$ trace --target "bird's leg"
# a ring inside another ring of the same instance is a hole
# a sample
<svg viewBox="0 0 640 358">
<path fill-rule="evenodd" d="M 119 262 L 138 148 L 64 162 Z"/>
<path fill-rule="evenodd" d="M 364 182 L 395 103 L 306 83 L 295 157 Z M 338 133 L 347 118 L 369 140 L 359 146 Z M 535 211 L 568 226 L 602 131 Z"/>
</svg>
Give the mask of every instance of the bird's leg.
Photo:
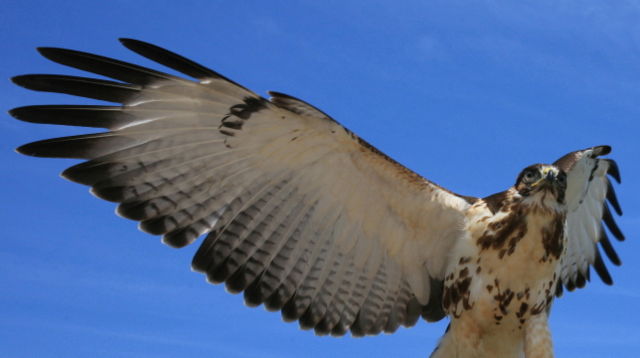
<svg viewBox="0 0 640 358">
<path fill-rule="evenodd" d="M 482 353 L 481 336 L 481 330 L 477 323 L 468 315 L 463 315 L 462 317 L 453 319 L 447 331 L 430 357 L 431 358 L 449 358 L 453 357 L 468 358 L 477 358 L 486 356 Z"/>
<path fill-rule="evenodd" d="M 541 313 L 530 317 L 525 324 L 525 332 L 524 349 L 526 358 L 553 358 L 553 352 L 552 341 L 548 326 L 548 321 L 546 312 Z"/>
</svg>

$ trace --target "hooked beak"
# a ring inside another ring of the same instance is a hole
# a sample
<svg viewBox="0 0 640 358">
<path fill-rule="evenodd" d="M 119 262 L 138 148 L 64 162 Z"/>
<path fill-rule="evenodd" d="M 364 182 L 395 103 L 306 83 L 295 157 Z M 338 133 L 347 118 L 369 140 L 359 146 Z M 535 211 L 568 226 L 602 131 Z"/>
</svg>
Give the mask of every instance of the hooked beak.
<svg viewBox="0 0 640 358">
<path fill-rule="evenodd" d="M 540 179 L 531 185 L 531 187 L 536 187 L 540 185 L 541 184 L 552 184 L 556 182 L 557 180 L 557 174 L 552 168 L 548 167 L 542 170 L 542 175 Z"/>
<path fill-rule="evenodd" d="M 549 170 L 545 178 L 548 181 L 555 181 L 556 179 L 556 175 L 553 171 Z"/>
</svg>

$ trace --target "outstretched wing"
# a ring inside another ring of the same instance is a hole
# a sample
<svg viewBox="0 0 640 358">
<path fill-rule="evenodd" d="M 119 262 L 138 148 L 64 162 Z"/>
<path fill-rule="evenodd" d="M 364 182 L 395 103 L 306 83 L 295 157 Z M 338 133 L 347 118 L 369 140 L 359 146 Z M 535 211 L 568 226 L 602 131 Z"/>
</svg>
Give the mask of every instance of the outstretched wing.
<svg viewBox="0 0 640 358">
<path fill-rule="evenodd" d="M 273 92 L 269 101 L 206 68 L 167 50 L 139 41 L 124 39 L 122 44 L 141 55 L 199 80 L 193 81 L 105 57 L 65 49 L 41 48 L 40 53 L 50 60 L 122 81 L 118 82 L 78 77 L 50 75 L 28 75 L 15 77 L 12 81 L 28 89 L 63 93 L 119 103 L 123 106 L 50 105 L 21 107 L 10 111 L 14 117 L 28 122 L 107 128 L 107 132 L 44 140 L 22 146 L 17 151 L 32 156 L 88 159 L 62 172 L 66 179 L 91 186 L 95 196 L 118 203 L 118 214 L 140 222 L 140 229 L 163 237 L 164 242 L 175 247 L 187 246 L 203 234 L 207 235 L 193 259 L 193 267 L 215 283 L 225 282 L 230 292 L 244 292 L 248 305 L 264 304 L 270 310 L 282 310 L 285 320 L 299 320 L 303 328 L 314 328 L 317 333 L 340 335 L 349 330 L 355 335 L 392 332 L 400 325 L 413 325 L 421 314 L 429 320 L 443 317 L 439 293 L 448 251 L 463 229 L 463 214 L 471 199 L 450 193 L 393 161 L 317 109 L 293 97 Z"/>
<path fill-rule="evenodd" d="M 602 159 L 597 157 L 608 154 L 612 149 L 608 146 L 598 146 L 570 153 L 557 160 L 554 164 L 565 171 L 568 176 L 566 199 L 568 208 L 567 223 L 568 245 L 567 252 L 563 262 L 561 280 L 565 287 L 571 291 L 576 287 L 582 288 L 590 278 L 590 264 L 594 268 L 604 283 L 612 285 L 612 279 L 600 254 L 597 244 L 598 242 L 611 262 L 615 265 L 620 265 L 621 261 L 613 247 L 603 226 L 602 221 L 615 238 L 622 241 L 624 237 L 614 220 L 607 202 L 609 202 L 619 216 L 623 214 L 609 178 L 610 176 L 620 183 L 620 176 L 616 162 L 610 159 Z"/>
</svg>

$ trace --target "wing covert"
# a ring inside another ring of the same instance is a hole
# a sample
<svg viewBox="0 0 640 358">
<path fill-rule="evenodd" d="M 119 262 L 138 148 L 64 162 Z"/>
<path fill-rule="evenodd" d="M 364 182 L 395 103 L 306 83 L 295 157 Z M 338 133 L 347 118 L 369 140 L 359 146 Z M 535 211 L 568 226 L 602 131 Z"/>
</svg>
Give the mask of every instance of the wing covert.
<svg viewBox="0 0 640 358">
<path fill-rule="evenodd" d="M 248 305 L 264 304 L 269 310 L 282 310 L 285 320 L 299 320 L 303 328 L 313 328 L 317 333 L 340 335 L 350 330 L 355 335 L 392 332 L 400 325 L 413 325 L 421 314 L 428 319 L 441 319 L 440 286 L 449 250 L 463 230 L 464 212 L 473 198 L 461 197 L 435 185 L 391 159 L 311 105 L 290 96 L 273 92 L 270 101 L 210 70 L 179 55 L 140 41 L 124 39 L 122 44 L 137 53 L 199 80 L 194 81 L 105 57 L 66 49 L 40 48 L 42 55 L 56 62 L 112 78 L 118 82 L 71 76 L 29 75 L 13 78 L 14 82 L 29 89 L 64 93 L 119 103 L 123 106 L 97 106 L 55 105 L 21 107 L 10 111 L 14 117 L 28 122 L 106 128 L 107 132 L 45 140 L 24 145 L 17 151 L 33 156 L 87 159 L 63 172 L 65 178 L 91 187 L 93 195 L 118 203 L 117 214 L 140 222 L 140 230 L 163 236 L 163 242 L 175 247 L 185 246 L 206 235 L 193 260 L 193 268 L 215 283 L 225 282 L 229 292 L 244 292 Z"/>
</svg>

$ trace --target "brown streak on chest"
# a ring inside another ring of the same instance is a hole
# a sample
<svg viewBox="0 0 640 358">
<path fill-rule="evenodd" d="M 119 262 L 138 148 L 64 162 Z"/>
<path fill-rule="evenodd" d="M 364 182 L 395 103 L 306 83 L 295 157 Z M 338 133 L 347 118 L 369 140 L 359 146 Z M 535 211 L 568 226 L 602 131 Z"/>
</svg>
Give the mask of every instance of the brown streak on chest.
<svg viewBox="0 0 640 358">
<path fill-rule="evenodd" d="M 512 213 L 501 220 L 493 222 L 487 225 L 488 230 L 481 236 L 477 239 L 477 244 L 481 249 L 485 250 L 490 248 L 495 250 L 499 250 L 499 257 L 501 258 L 506 254 L 510 255 L 514 252 L 517 242 L 521 240 L 527 233 L 527 225 L 524 212 L 520 209 L 512 206 Z"/>
<path fill-rule="evenodd" d="M 470 293 L 469 289 L 472 279 L 471 277 L 467 277 L 468 271 L 466 268 L 461 273 L 459 279 L 451 284 L 444 287 L 443 298 L 443 306 L 445 310 L 451 312 L 455 317 L 459 317 L 460 313 L 454 308 L 461 302 L 464 310 L 468 310 L 472 308 L 472 304 L 470 302 Z"/>
<path fill-rule="evenodd" d="M 564 236 L 564 222 L 565 220 L 564 215 L 556 215 L 551 225 L 542 229 L 542 241 L 545 252 L 540 261 L 545 263 L 550 257 L 556 260 L 560 258 L 564 248 L 564 244 L 563 240 Z"/>
<path fill-rule="evenodd" d="M 504 316 L 508 313 L 507 309 L 511 302 L 514 297 L 514 292 L 508 288 L 503 291 L 500 289 L 500 285 L 497 279 L 494 281 L 497 291 L 498 292 L 494 295 L 494 299 L 497 303 L 500 314 Z"/>
</svg>

